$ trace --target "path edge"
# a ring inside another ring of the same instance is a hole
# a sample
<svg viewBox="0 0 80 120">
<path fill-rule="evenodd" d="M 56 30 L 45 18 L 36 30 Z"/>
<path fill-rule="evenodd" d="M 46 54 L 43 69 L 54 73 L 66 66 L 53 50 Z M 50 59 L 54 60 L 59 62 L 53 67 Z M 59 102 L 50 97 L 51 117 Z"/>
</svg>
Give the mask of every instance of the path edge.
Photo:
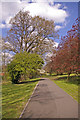
<svg viewBox="0 0 80 120">
<path fill-rule="evenodd" d="M 64 91 L 65 93 L 66 94 L 70 97 L 72 97 L 70 98 L 74 100 L 73 101 L 77 102 L 79 104 L 77 100 L 76 100 L 69 94 L 65 91 L 63 90 L 65 89 L 63 89 L 60 87 L 53 81 L 55 85 L 59 87 L 60 89 Z"/>
<path fill-rule="evenodd" d="M 39 82 L 38 82 L 35 87 L 32 93 L 32 94 L 28 100 L 28 101 L 25 106 L 22 112 L 21 113 L 19 118 L 21 118 L 24 112 L 30 101 L 36 89 L 39 84 Z"/>
</svg>

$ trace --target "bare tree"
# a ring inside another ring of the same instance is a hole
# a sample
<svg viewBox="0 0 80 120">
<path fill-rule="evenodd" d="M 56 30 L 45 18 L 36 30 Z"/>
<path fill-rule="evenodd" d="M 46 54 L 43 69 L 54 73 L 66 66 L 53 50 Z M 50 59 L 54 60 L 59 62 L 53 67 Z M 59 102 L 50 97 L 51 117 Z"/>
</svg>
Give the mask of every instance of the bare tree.
<svg viewBox="0 0 80 120">
<path fill-rule="evenodd" d="M 8 51 L 14 51 L 12 52 L 18 53 L 22 51 L 23 53 L 23 51 L 32 52 L 37 52 L 39 54 L 44 54 L 45 52 L 49 52 L 53 50 L 54 41 L 53 39 L 58 36 L 54 29 L 55 25 L 54 27 L 54 22 L 52 21 L 47 20 L 44 18 L 42 18 L 38 16 L 32 17 L 30 16 L 28 10 L 27 12 L 21 11 L 18 13 L 17 13 L 15 17 L 10 20 L 11 27 L 9 31 L 8 32 L 6 39 L 6 41 L 10 44 L 7 46 L 6 44 L 6 49 L 10 50 Z"/>
</svg>

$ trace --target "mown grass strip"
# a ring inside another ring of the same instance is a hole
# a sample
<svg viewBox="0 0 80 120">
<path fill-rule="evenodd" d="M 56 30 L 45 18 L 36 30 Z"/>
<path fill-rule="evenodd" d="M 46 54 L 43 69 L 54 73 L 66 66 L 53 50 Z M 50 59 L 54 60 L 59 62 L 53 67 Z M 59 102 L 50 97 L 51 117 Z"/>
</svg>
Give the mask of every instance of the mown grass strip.
<svg viewBox="0 0 80 120">
<path fill-rule="evenodd" d="M 40 79 L 38 78 L 34 79 L 32 79 L 28 80 L 32 82 L 25 82 L 21 84 L 13 84 L 10 82 L 4 82 L 2 85 L 2 118 L 19 118 L 20 115 L 25 106 L 25 105 L 30 97 L 34 89 L 34 88 Z"/>
</svg>

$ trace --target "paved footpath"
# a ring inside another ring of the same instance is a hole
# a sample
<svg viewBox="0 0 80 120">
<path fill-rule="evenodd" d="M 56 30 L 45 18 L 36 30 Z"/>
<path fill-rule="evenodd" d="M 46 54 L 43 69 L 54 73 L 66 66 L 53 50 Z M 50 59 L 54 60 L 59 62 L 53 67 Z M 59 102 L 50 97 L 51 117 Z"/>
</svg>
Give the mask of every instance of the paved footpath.
<svg viewBox="0 0 80 120">
<path fill-rule="evenodd" d="M 44 80 L 40 81 L 39 82 L 37 88 L 35 90 L 34 95 L 33 93 L 32 97 L 23 113 L 21 118 L 78 118 L 78 103 L 70 96 L 60 88 L 52 81 L 46 78 Z"/>
</svg>

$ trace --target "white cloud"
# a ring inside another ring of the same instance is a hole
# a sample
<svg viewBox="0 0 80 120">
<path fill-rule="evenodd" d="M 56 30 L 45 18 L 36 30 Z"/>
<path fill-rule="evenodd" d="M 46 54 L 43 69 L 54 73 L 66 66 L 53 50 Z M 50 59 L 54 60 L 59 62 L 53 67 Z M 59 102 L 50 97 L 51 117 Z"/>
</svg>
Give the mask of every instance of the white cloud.
<svg viewBox="0 0 80 120">
<path fill-rule="evenodd" d="M 58 25 L 56 25 L 55 28 L 55 30 L 58 30 L 62 28 L 62 26 Z"/>
<path fill-rule="evenodd" d="M 12 49 L 14 48 L 9 42 L 5 42 L 5 47 L 6 45 Z"/>
<path fill-rule="evenodd" d="M 2 28 L 7 27 L 9 27 L 9 21 L 11 18 L 11 17 L 15 16 L 16 13 L 18 13 L 18 11 L 23 9 L 23 7 L 25 11 L 27 10 L 31 12 L 29 13 L 33 16 L 38 15 L 42 17 L 44 17 L 50 20 L 53 20 L 57 23 L 61 23 L 65 22 L 65 20 L 68 15 L 65 10 L 61 9 L 59 9 L 61 6 L 61 4 L 52 5 L 54 4 L 54 0 L 32 0 L 32 2 L 35 2 L 33 3 L 29 3 L 31 4 L 27 3 L 31 1 L 30 0 L 23 1 L 17 0 L 14 1 L 16 2 L 7 2 L 7 1 L 2 3 L 2 5 L 1 4 L 0 6 L 2 6 L 2 17 L 2 21 L 5 21 L 5 27 L 4 24 L 1 24 L 1 26 Z M 1 17 L 0 20 L 1 22 Z"/>
<path fill-rule="evenodd" d="M 12 58 L 14 56 L 12 54 L 5 52 L 7 53 L 4 53 L 2 52 L 3 57 L 5 54 L 5 57 Z"/>
<path fill-rule="evenodd" d="M 46 57 L 50 58 L 53 54 L 54 53 L 50 53 L 50 52 L 46 54 Z"/>
<path fill-rule="evenodd" d="M 45 40 L 44 41 L 48 43 L 50 42 L 49 39 L 45 38 Z"/>
<path fill-rule="evenodd" d="M 31 12 L 29 13 L 33 16 L 38 15 L 42 17 L 44 17 L 50 20 L 54 20 L 56 24 L 57 23 L 61 23 L 65 22 L 65 20 L 68 15 L 65 10 L 61 9 L 58 8 L 62 5 L 61 4 L 57 4 L 53 6 L 48 5 L 50 4 L 44 3 L 31 3 L 33 4 L 28 4 L 24 9 L 26 12 L 27 10 Z"/>
<path fill-rule="evenodd" d="M 5 45 L 12 45 L 8 42 L 5 42 Z"/>
<path fill-rule="evenodd" d="M 5 28 L 5 25 L 4 24 L 0 24 L 0 28 Z"/>
<path fill-rule="evenodd" d="M 65 7 L 64 5 L 63 9 L 67 9 L 66 5 Z"/>
<path fill-rule="evenodd" d="M 46 38 L 44 41 L 49 44 L 52 44 L 54 49 L 55 46 L 57 48 L 59 44 L 58 42 L 54 42 L 53 40 L 53 42 Z"/>
<path fill-rule="evenodd" d="M 53 45 L 53 47 L 58 47 L 59 42 L 58 44 L 58 42 L 53 42 L 46 38 L 45 39 L 44 41 L 49 44 L 49 43 Z"/>
<path fill-rule="evenodd" d="M 0 28 L 10 28 L 12 26 L 9 24 L 0 24 Z"/>
<path fill-rule="evenodd" d="M 51 56 L 55 55 L 53 56 L 57 55 L 52 53 L 53 52 L 48 52 L 48 54 L 47 52 L 45 56 L 46 60 L 50 61 Z M 59 44 L 58 42 L 54 42 L 53 48 L 54 47 L 56 47 L 57 48 Z"/>
<path fill-rule="evenodd" d="M 56 47 L 57 48 L 59 44 L 58 42 L 54 42 L 54 47 Z"/>
<path fill-rule="evenodd" d="M 2 52 L 3 59 L 5 59 L 5 64 L 6 64 L 10 61 L 8 60 L 12 60 L 13 55 L 7 52 L 4 53 Z M 2 61 L 3 63 L 4 65 L 4 60 Z"/>
<path fill-rule="evenodd" d="M 55 4 L 55 6 L 54 7 L 58 9 L 59 8 L 61 7 L 61 4 Z"/>
<path fill-rule="evenodd" d="M 22 9 L 27 6 L 27 2 L 20 2 L 20 0 L 15 1 L 17 2 L 3 2 L 1 6 L 0 4 L 1 8 L 0 6 L 0 11 L 2 6 L 2 20 L 0 16 L 0 22 L 3 21 L 1 22 L 5 21 L 5 24 L 1 24 L 0 27 L 5 28 L 3 27 L 7 28 L 10 27 L 9 22 L 11 18 L 15 16 L 15 14 L 16 14 Z M 0 12 L 1 14 L 1 10 Z"/>
<path fill-rule="evenodd" d="M 13 16 L 9 16 L 5 21 L 6 24 L 9 24 L 9 22 L 12 17 Z"/>
</svg>

